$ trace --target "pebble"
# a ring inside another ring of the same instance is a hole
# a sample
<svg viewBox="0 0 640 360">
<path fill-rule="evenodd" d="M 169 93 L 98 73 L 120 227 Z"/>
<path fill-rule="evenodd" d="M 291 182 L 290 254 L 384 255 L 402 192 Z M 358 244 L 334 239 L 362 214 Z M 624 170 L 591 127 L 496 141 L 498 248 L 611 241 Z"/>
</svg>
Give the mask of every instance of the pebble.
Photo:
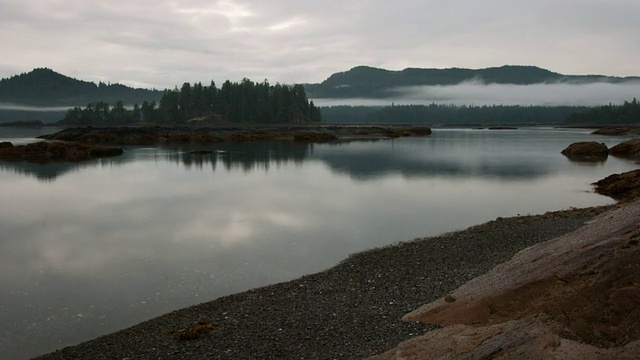
<svg viewBox="0 0 640 360">
<path fill-rule="evenodd" d="M 127 329 L 43 356 L 38 359 L 255 359 L 259 358 L 282 359 L 362 359 L 385 351 L 408 339 L 424 333 L 435 327 L 426 324 L 401 321 L 402 316 L 424 304 L 443 298 L 447 301 L 456 301 L 449 294 L 463 283 L 486 272 L 524 248 L 577 229 L 594 216 L 610 208 L 610 206 L 547 213 L 543 215 L 502 218 L 458 232 L 406 242 L 353 255 L 331 269 L 290 281 L 224 297 L 167 314 Z M 221 328 L 203 338 L 191 341 L 173 341 L 168 333 L 183 324 L 193 323 L 194 318 L 199 322 L 214 323 Z"/>
</svg>

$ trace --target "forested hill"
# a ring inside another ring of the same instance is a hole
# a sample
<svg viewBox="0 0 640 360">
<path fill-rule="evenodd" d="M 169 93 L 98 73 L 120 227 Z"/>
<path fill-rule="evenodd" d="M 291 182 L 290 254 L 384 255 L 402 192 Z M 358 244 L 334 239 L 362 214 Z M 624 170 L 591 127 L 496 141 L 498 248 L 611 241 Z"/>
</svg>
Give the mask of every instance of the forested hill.
<svg viewBox="0 0 640 360">
<path fill-rule="evenodd" d="M 37 68 L 28 73 L 24 73 L 0 80 L 0 103 L 6 103 L 36 106 L 63 106 L 84 105 L 91 102 L 100 101 L 111 103 L 121 101 L 127 104 L 140 103 L 144 101 L 159 101 L 165 91 L 142 89 L 136 89 L 119 84 L 106 84 L 101 82 L 97 84 L 68 77 L 47 68 Z"/>
<path fill-rule="evenodd" d="M 400 87 L 409 86 L 432 85 L 454 85 L 470 81 L 476 81 L 488 84 L 509 84 L 526 85 L 557 82 L 578 83 L 609 82 L 616 83 L 628 81 L 640 81 L 640 77 L 615 77 L 600 75 L 564 75 L 534 66 L 519 66 L 507 65 L 507 66 L 479 69 L 466 69 L 460 68 L 434 69 L 409 68 L 399 71 L 395 71 L 365 66 L 355 67 L 348 71 L 334 74 L 320 84 L 305 84 L 308 96 L 312 98 L 385 98 L 396 94 L 390 90 Z"/>
</svg>

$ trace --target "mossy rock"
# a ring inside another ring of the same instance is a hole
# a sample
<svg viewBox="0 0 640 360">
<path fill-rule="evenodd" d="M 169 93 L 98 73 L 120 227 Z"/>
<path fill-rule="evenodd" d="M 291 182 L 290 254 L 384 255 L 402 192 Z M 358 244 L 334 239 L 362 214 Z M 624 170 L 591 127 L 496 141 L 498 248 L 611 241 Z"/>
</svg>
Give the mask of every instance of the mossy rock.
<svg viewBox="0 0 640 360">
<path fill-rule="evenodd" d="M 561 153 L 571 160 L 580 161 L 601 161 L 606 160 L 610 151 L 604 143 L 599 143 L 594 141 L 592 142 L 580 142 L 574 143 L 565 148 Z"/>
</svg>

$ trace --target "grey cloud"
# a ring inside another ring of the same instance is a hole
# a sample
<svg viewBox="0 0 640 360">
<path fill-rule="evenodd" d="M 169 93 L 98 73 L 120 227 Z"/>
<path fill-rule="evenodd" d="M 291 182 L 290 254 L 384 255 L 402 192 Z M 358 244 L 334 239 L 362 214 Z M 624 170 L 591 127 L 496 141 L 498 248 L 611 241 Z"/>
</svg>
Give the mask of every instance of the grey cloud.
<svg viewBox="0 0 640 360">
<path fill-rule="evenodd" d="M 225 0 L 157 1 L 141 0 L 117 3 L 79 0 L 23 1 L 0 0 L 0 43 L 3 49 L 3 64 L 0 68 L 0 78 L 42 66 L 82 79 L 139 84 L 162 88 L 178 85 L 185 81 L 238 80 L 246 77 L 259 81 L 266 78 L 273 82 L 320 82 L 333 73 L 362 64 L 397 69 L 408 67 L 462 67 L 477 68 L 510 64 L 536 65 L 564 73 L 600 73 L 608 75 L 640 75 L 640 67 L 632 59 L 640 58 L 640 45 L 633 37 L 640 29 L 635 17 L 640 5 L 630 1 L 520 1 L 490 0 L 479 3 L 460 0 L 444 1 L 424 1 L 410 0 L 386 2 L 372 0 L 336 1 L 243 1 Z"/>
</svg>

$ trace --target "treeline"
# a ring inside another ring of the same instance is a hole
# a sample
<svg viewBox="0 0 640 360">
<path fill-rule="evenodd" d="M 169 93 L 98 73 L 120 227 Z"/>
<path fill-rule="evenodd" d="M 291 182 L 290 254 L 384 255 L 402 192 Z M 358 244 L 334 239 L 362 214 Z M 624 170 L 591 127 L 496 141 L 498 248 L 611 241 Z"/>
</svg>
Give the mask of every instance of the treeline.
<svg viewBox="0 0 640 360">
<path fill-rule="evenodd" d="M 364 66 L 358 66 L 344 72 L 335 73 L 320 84 L 305 84 L 309 96 L 316 98 L 391 98 L 397 95 L 397 89 L 409 86 L 417 86 L 456 85 L 470 81 L 491 84 L 513 84 L 524 85 L 550 83 L 571 83 L 575 84 L 601 82 L 614 83 L 622 83 L 628 81 L 639 81 L 639 77 L 628 77 L 624 78 L 596 75 L 564 75 L 534 66 L 522 66 L 506 65 L 506 66 L 478 69 L 451 68 L 442 69 L 407 68 L 400 71 L 396 71 Z"/>
<path fill-rule="evenodd" d="M 312 96 L 322 98 L 388 98 L 396 95 L 395 89 L 410 86 L 456 85 L 468 81 L 480 81 L 485 83 L 514 84 L 524 85 L 567 80 L 579 77 L 572 77 L 566 76 L 533 66 L 504 66 L 495 68 L 477 69 L 466 69 L 460 68 L 438 69 L 407 68 L 400 71 L 396 71 L 364 66 L 357 66 L 347 71 L 334 74 L 320 84 L 306 84 L 307 90 Z"/>
<path fill-rule="evenodd" d="M 553 107 L 537 106 L 522 106 L 518 105 L 510 106 L 501 105 L 481 106 L 431 104 L 429 105 L 395 105 L 382 107 L 346 106 L 327 107 L 322 109 L 324 122 L 338 122 L 408 123 L 438 125 L 495 124 L 564 124 L 570 114 L 587 110 L 587 107 L 569 106 L 557 106 Z"/>
<path fill-rule="evenodd" d="M 640 104 L 635 97 L 631 102 L 626 101 L 621 105 L 614 105 L 610 104 L 590 109 L 586 111 L 573 113 L 569 117 L 567 121 L 570 124 L 602 125 L 606 124 L 611 125 L 640 123 Z"/>
<path fill-rule="evenodd" d="M 190 121 L 201 122 L 220 121 L 250 123 L 297 123 L 322 121 L 320 111 L 307 97 L 304 87 L 300 85 L 287 86 L 279 84 L 271 85 L 266 81 L 258 83 L 245 79 L 238 83 L 229 81 L 224 82 L 221 88 L 217 88 L 213 81 L 208 87 L 198 83 L 193 85 L 185 82 L 180 89 L 166 90 L 159 103 L 146 101 L 140 105 L 136 104 L 129 110 L 120 100 L 111 108 L 107 102 L 92 102 L 84 108 L 76 107 L 68 110 L 62 124 L 125 124 L 142 122 L 164 124 L 178 124 Z"/>
</svg>

